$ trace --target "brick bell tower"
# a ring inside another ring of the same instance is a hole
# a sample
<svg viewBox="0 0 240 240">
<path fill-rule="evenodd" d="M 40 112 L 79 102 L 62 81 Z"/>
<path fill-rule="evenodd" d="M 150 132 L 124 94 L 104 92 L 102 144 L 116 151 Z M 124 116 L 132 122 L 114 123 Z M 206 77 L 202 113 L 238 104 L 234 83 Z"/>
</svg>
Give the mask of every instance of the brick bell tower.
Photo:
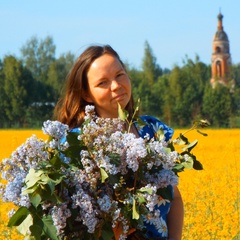
<svg viewBox="0 0 240 240">
<path fill-rule="evenodd" d="M 211 64 L 212 68 L 212 72 L 211 83 L 214 88 L 218 82 L 226 86 L 232 85 L 229 74 L 230 73 L 231 59 L 229 44 L 228 36 L 227 35 L 223 29 L 223 25 L 222 22 L 223 16 L 220 11 L 217 17 L 218 19 L 218 24 L 217 31 L 214 36 L 213 43 Z"/>
</svg>

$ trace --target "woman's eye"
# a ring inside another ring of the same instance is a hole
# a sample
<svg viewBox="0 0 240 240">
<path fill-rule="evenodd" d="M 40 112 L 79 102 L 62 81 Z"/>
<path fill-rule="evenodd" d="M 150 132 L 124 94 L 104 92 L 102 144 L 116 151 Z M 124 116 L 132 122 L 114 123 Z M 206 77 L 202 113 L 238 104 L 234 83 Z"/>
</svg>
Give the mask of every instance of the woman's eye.
<svg viewBox="0 0 240 240">
<path fill-rule="evenodd" d="M 106 81 L 102 81 L 98 83 L 98 86 L 102 86 L 106 84 Z"/>
<path fill-rule="evenodd" d="M 124 73 L 119 73 L 118 72 L 117 77 L 120 77 L 124 75 Z"/>
</svg>

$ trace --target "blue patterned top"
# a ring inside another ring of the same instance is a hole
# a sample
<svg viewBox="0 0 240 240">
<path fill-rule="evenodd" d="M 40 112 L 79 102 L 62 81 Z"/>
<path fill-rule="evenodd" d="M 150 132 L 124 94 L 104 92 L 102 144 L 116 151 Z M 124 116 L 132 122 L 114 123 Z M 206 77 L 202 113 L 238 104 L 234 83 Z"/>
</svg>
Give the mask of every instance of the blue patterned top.
<svg viewBox="0 0 240 240">
<path fill-rule="evenodd" d="M 174 131 L 166 125 L 157 119 L 151 116 L 145 115 L 146 116 L 142 116 L 139 118 L 147 124 L 143 127 L 139 127 L 136 122 L 135 125 L 137 129 L 140 136 L 140 137 L 144 138 L 148 133 L 150 138 L 150 139 L 154 137 L 156 132 L 161 129 L 163 130 L 165 138 L 165 142 L 171 139 L 173 135 Z M 167 219 L 168 211 L 169 213 L 171 203 L 169 201 L 165 201 L 164 203 L 159 206 L 155 206 L 155 208 L 160 210 L 161 217 L 160 218 L 161 226 L 159 230 L 156 229 L 154 225 L 149 222 L 145 222 L 145 226 L 147 227 L 147 237 L 150 238 L 163 238 L 163 239 L 168 237 Z M 174 187 L 170 186 L 168 187 L 171 188 L 173 195 L 173 188 Z"/>
<path fill-rule="evenodd" d="M 153 116 L 143 115 L 145 116 L 140 116 L 140 119 L 146 123 L 146 125 L 140 128 L 139 126 L 138 128 L 137 122 L 134 123 L 136 127 L 138 130 L 140 137 L 144 138 L 147 135 L 145 134 L 149 134 L 150 138 L 152 138 L 154 137 L 156 132 L 160 129 L 162 129 L 164 132 L 165 137 L 165 141 L 167 141 L 171 139 L 173 135 L 174 131 L 162 122 L 154 117 Z"/>
</svg>

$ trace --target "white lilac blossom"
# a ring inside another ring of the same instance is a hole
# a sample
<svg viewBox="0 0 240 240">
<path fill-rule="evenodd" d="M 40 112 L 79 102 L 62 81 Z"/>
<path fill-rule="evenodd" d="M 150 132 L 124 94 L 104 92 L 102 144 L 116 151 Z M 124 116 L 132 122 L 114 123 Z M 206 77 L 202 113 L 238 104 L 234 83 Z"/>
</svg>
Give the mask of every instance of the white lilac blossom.
<svg viewBox="0 0 240 240">
<path fill-rule="evenodd" d="M 159 197 L 156 193 L 157 191 L 157 187 L 151 184 L 147 184 L 147 185 L 139 189 L 140 191 L 144 189 L 150 189 L 151 191 L 151 193 L 147 192 L 143 192 L 142 195 L 146 201 L 146 206 L 149 210 L 151 212 L 153 211 L 155 206 L 157 205 L 159 201 Z"/>
<path fill-rule="evenodd" d="M 147 154 L 146 146 L 145 145 L 145 141 L 141 138 L 136 138 L 136 136 L 134 134 L 130 133 L 124 135 L 123 142 L 126 148 L 126 161 L 129 168 L 133 170 L 133 172 L 136 172 L 138 170 L 139 164 L 139 160 L 144 158 Z"/>
<path fill-rule="evenodd" d="M 61 123 L 57 121 L 52 121 L 48 120 L 43 123 L 42 131 L 43 129 L 44 134 L 46 134 L 56 139 L 54 140 L 59 140 L 67 136 L 67 132 L 69 129 L 68 125 L 64 124 Z"/>
<path fill-rule="evenodd" d="M 29 201 L 28 196 L 21 195 L 24 189 L 24 182 L 30 168 L 36 168 L 39 162 L 48 160 L 48 153 L 45 149 L 44 141 L 38 139 L 35 134 L 31 136 L 31 137 L 27 139 L 25 143 L 20 146 L 12 153 L 10 158 L 4 159 L 0 165 L 0 167 L 2 174 L 2 178 L 8 181 L 7 185 L 4 188 L 4 190 L 1 190 L 4 201 L 12 202 L 18 206 L 29 206 Z"/>
<path fill-rule="evenodd" d="M 161 166 L 161 164 L 164 169 L 172 169 L 173 167 L 176 163 L 178 159 L 178 153 L 175 151 L 170 151 L 169 147 L 168 149 L 166 143 L 167 142 L 159 141 L 150 141 L 149 145 L 148 145 L 151 151 L 156 154 L 152 157 L 156 160 L 149 166 L 150 169 L 153 165 L 157 166 Z"/>
<path fill-rule="evenodd" d="M 122 226 L 122 234 L 119 236 L 119 240 L 124 240 L 128 237 L 127 236 L 129 229 L 129 224 L 127 219 L 123 217 L 121 217 L 117 220 L 120 222 L 121 222 Z"/>
<path fill-rule="evenodd" d="M 99 206 L 101 211 L 105 212 L 109 212 L 111 207 L 112 206 L 110 197 L 108 195 L 104 195 L 103 197 L 98 199 L 97 202 Z"/>
<path fill-rule="evenodd" d="M 22 206 L 29 208 L 31 205 L 31 203 L 28 195 L 26 194 L 22 195 L 24 194 L 21 194 L 20 198 L 19 205 Z M 25 187 L 22 188 L 22 192 L 26 189 L 25 188 Z"/>
<path fill-rule="evenodd" d="M 77 193 L 72 196 L 73 204 L 72 203 L 73 208 L 79 207 L 79 212 L 78 217 L 79 221 L 82 221 L 84 225 L 86 225 L 89 233 L 94 233 L 96 225 L 98 224 L 99 220 L 97 217 L 99 210 L 95 208 L 96 203 L 95 202 L 95 201 L 87 192 L 80 188 Z"/>
<path fill-rule="evenodd" d="M 55 206 L 53 207 L 50 212 L 53 220 L 53 222 L 57 230 L 57 232 L 60 236 L 61 235 L 64 233 L 63 229 L 65 228 L 67 223 L 66 224 L 67 218 L 69 218 L 71 215 L 71 211 L 68 209 L 66 204 L 61 204 L 63 205 Z"/>
<path fill-rule="evenodd" d="M 164 169 L 163 169 L 156 173 L 152 174 L 146 173 L 145 176 L 146 181 L 153 184 L 158 188 L 165 188 L 169 186 L 170 185 L 174 186 L 178 185 L 178 178 L 174 172 L 170 170 Z"/>
<path fill-rule="evenodd" d="M 45 144 L 43 140 L 37 138 L 36 135 L 32 135 L 31 137 L 27 139 L 25 143 L 20 146 L 12 153 L 10 158 L 3 160 L 3 165 L 1 165 L 1 167 L 6 166 L 8 166 L 6 171 L 5 173 L 12 176 L 15 176 L 15 172 L 23 171 L 27 171 L 31 168 L 35 168 L 38 164 L 40 161 L 44 161 L 48 159 L 48 153 L 45 149 Z"/>
<path fill-rule="evenodd" d="M 62 143 L 61 140 L 66 138 L 67 134 L 67 132 L 69 129 L 68 125 L 60 123 L 59 121 L 52 121 L 48 120 L 43 123 L 43 128 L 42 126 L 43 133 L 48 135 L 51 136 L 50 140 L 48 143 L 50 148 L 55 149 L 59 148 L 59 150 L 63 150 L 67 148 L 68 147 L 68 143 Z"/>
<path fill-rule="evenodd" d="M 92 105 L 87 105 L 85 108 L 85 115 L 84 120 L 87 121 L 89 119 L 95 118 L 96 116 L 95 111 L 95 107 Z"/>
<path fill-rule="evenodd" d="M 17 205 L 19 205 L 19 202 L 21 195 L 22 186 L 24 182 L 24 178 L 19 172 L 12 181 L 8 183 L 5 189 L 5 192 L 3 196 L 3 200 L 6 201 L 12 202 Z"/>
</svg>

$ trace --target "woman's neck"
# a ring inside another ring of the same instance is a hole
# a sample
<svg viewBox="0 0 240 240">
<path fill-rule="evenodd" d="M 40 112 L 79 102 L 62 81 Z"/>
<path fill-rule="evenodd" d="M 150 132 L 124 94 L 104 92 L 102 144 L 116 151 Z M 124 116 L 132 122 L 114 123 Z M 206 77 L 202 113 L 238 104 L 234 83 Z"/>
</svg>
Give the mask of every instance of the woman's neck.
<svg viewBox="0 0 240 240">
<path fill-rule="evenodd" d="M 140 136 L 136 127 L 135 124 L 131 124 L 130 128 L 129 125 L 126 121 L 125 127 L 124 125 L 124 130 L 125 130 L 136 135 L 136 137 L 140 137 Z"/>
</svg>

